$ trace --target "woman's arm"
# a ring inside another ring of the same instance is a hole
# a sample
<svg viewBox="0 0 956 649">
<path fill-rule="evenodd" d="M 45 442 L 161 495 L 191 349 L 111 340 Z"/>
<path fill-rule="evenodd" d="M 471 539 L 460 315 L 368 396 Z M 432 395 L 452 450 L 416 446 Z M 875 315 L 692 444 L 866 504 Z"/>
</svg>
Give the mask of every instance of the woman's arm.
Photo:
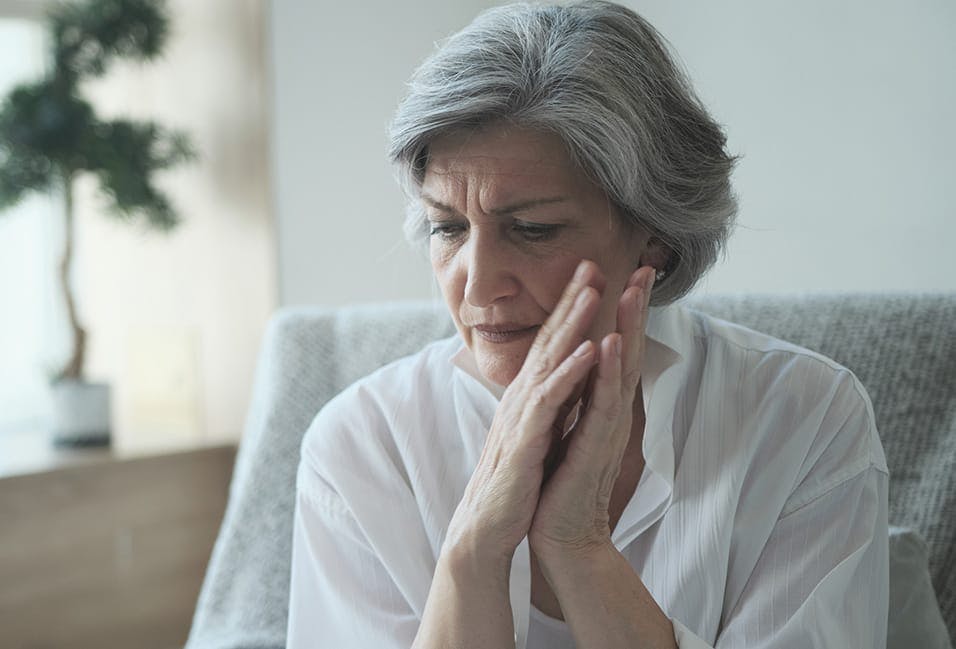
<svg viewBox="0 0 956 649">
<path fill-rule="evenodd" d="M 672 622 L 663 612 L 626 559 L 613 544 L 609 543 L 570 553 L 537 554 L 541 570 L 560 603 L 563 616 L 570 628 L 576 645 L 580 649 L 677 649 Z"/>
<path fill-rule="evenodd" d="M 438 561 L 419 631 L 412 649 L 443 649 L 451 647 L 456 649 L 485 648 L 505 649 L 514 646 L 514 627 L 509 592 L 511 558 L 482 558 L 468 539 L 453 545 L 446 545 Z"/>
<path fill-rule="evenodd" d="M 885 646 L 888 593 L 887 530 L 887 476 L 885 466 L 873 465 L 816 495 L 808 502 L 790 508 L 778 521 L 739 599 L 726 614 L 716 640 L 705 641 L 677 621 L 668 621 L 626 559 L 612 545 L 575 556 L 548 555 L 536 550 L 541 569 L 554 591 L 579 649 L 625 647 L 678 647 L 690 649 L 766 646 L 782 649 L 835 649 L 852 646 L 880 648 Z"/>
<path fill-rule="evenodd" d="M 418 620 L 413 607 L 394 578 L 394 566 L 387 567 L 373 549 L 353 513 L 340 497 L 324 484 L 311 466 L 307 456 L 300 465 L 294 522 L 288 624 L 285 646 L 289 649 L 313 649 L 317 647 L 347 647 L 355 649 L 406 649 L 411 645 L 418 626 Z M 396 530 L 397 537 L 407 536 L 407 530 Z"/>
</svg>

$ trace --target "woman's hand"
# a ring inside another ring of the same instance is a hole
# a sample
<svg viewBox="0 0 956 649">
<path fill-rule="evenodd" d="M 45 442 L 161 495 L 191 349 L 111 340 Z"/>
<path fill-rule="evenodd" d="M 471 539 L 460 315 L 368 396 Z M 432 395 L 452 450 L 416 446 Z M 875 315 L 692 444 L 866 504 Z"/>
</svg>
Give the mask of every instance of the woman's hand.
<svg viewBox="0 0 956 649">
<path fill-rule="evenodd" d="M 479 461 L 449 526 L 444 547 L 464 554 L 468 561 L 478 560 L 482 565 L 508 566 L 517 546 L 528 533 L 537 508 L 544 475 L 544 463 L 560 433 L 571 402 L 576 401 L 594 363 L 595 345 L 584 337 L 597 312 L 605 281 L 594 262 L 582 261 L 555 308 L 538 333 L 518 374 L 506 390 L 498 407 Z M 601 403 L 608 399 L 605 386 L 601 383 Z"/>
<path fill-rule="evenodd" d="M 598 359 L 582 404 L 583 410 L 575 426 L 556 446 L 556 468 L 543 487 L 529 534 L 529 542 L 538 555 L 567 551 L 585 551 L 611 541 L 610 518 L 608 511 L 612 493 L 631 434 L 635 401 L 638 397 L 641 362 L 644 352 L 644 332 L 647 322 L 647 311 L 654 279 L 654 268 L 642 267 L 633 273 L 618 303 L 617 331 L 602 337 Z"/>
<path fill-rule="evenodd" d="M 580 546 L 608 538 L 608 504 L 630 433 L 632 410 L 638 384 L 648 300 L 653 280 L 653 268 L 641 268 L 632 275 L 618 303 L 617 331 L 604 335 L 598 346 L 584 338 L 597 312 L 605 281 L 595 263 L 582 260 L 557 305 L 536 338 L 521 369 L 502 397 L 480 459 L 449 527 L 445 543 L 462 549 L 472 558 L 508 563 L 525 534 L 534 546 Z M 584 408 L 575 429 L 562 440 L 567 415 L 583 396 Z"/>
<path fill-rule="evenodd" d="M 582 411 L 573 429 L 562 439 L 555 439 L 553 473 L 543 487 L 529 534 L 529 543 L 537 555 L 587 551 L 610 542 L 609 507 L 612 493 L 631 434 L 634 402 L 637 398 L 650 292 L 654 281 L 654 268 L 642 267 L 633 273 L 618 303 L 617 330 L 603 337 L 600 344 L 598 360 L 582 402 Z"/>
</svg>

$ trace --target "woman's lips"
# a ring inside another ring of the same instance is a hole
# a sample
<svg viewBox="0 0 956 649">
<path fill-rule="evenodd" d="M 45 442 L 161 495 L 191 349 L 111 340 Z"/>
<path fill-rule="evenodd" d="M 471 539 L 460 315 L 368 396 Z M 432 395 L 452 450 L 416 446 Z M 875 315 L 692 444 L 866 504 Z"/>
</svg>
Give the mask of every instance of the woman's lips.
<svg viewBox="0 0 956 649">
<path fill-rule="evenodd" d="M 533 338 L 541 325 L 526 326 L 522 325 L 476 325 L 474 328 L 476 334 L 486 341 L 499 344 L 503 343 L 507 343 L 528 338 Z"/>
</svg>

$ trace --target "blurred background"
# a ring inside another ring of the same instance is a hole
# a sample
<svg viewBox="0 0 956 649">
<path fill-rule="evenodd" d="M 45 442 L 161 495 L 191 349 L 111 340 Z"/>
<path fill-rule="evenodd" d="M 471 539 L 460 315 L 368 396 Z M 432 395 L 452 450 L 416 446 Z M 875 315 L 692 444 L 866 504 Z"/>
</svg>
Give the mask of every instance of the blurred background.
<svg viewBox="0 0 956 649">
<path fill-rule="evenodd" d="M 403 200 L 385 158 L 387 124 L 412 71 L 438 41 L 496 2 L 481 0 L 306 2 L 295 0 L 168 0 L 172 31 L 160 59 L 147 64 L 121 62 L 82 87 L 83 95 L 102 115 L 152 119 L 190 134 L 199 159 L 157 175 L 182 218 L 182 226 L 165 235 L 106 218 L 93 178 L 80 177 L 76 186 L 76 247 L 72 281 L 79 312 L 89 331 L 87 366 L 89 378 L 113 385 L 111 457 L 144 456 L 186 449 L 231 447 L 239 440 L 249 400 L 259 345 L 270 314 L 283 305 L 335 305 L 401 299 L 437 299 L 426 259 L 402 239 Z M 759 0 L 626 0 L 669 39 L 707 106 L 727 130 L 730 151 L 743 157 L 734 178 L 741 205 L 738 228 L 724 259 L 699 287 L 698 292 L 903 292 L 956 290 L 956 73 L 956 4 L 948 0 L 809 0 L 799 3 Z M 50 446 L 50 376 L 69 354 L 72 335 L 57 285 L 57 265 L 64 239 L 63 198 L 54 194 L 33 196 L 0 215 L 0 525 L 4 525 L 4 475 L 24 475 L 58 466 L 64 455 Z M 50 64 L 43 18 L 47 0 L 0 0 L 0 97 L 17 83 L 38 78 Z M 230 459 L 222 456 L 216 492 L 223 503 Z M 194 601 L 186 601 L 177 619 L 187 615 Z"/>
<path fill-rule="evenodd" d="M 149 119 L 189 132 L 200 158 L 156 176 L 180 214 L 182 226 L 165 235 L 103 215 L 103 204 L 91 176 L 79 176 L 76 188 L 76 242 L 73 284 L 78 310 L 90 334 L 87 364 L 89 378 L 113 384 L 113 439 L 120 448 L 162 447 L 196 441 L 236 440 L 249 394 L 257 346 L 267 318 L 277 304 L 276 222 L 270 183 L 268 6 L 257 1 L 168 2 L 172 32 L 159 61 L 145 64 L 117 61 L 104 77 L 83 86 L 84 96 L 104 115 Z M 57 283 L 57 267 L 63 240 L 62 197 L 51 195 L 31 198 L 0 216 L 0 368 L 0 432 L 30 430 L 42 434 L 49 421 L 48 372 L 65 361 L 72 339 Z M 0 93 L 19 81 L 35 78 L 49 65 L 42 19 L 45 2 L 1 2 L 0 7 Z"/>
<path fill-rule="evenodd" d="M 184 225 L 169 235 L 140 231 L 102 216 L 91 179 L 79 179 L 74 284 L 79 308 L 90 330 L 89 374 L 114 384 L 114 444 L 133 447 L 234 439 L 240 431 L 260 339 L 267 317 L 278 306 L 437 297 L 425 259 L 406 245 L 401 234 L 403 202 L 384 155 L 386 126 L 412 68 L 445 36 L 494 3 L 480 0 L 339 3 L 245 0 L 169 1 L 173 32 L 160 61 L 150 64 L 120 63 L 85 89 L 86 97 L 105 114 L 152 118 L 190 133 L 202 157 L 159 176 L 181 214 Z M 735 0 L 727 2 L 631 0 L 671 42 L 707 105 L 727 129 L 730 150 L 743 157 L 734 178 L 741 206 L 737 231 L 722 262 L 698 289 L 704 292 L 807 292 L 948 290 L 955 287 L 956 123 L 956 6 L 946 0 L 896 0 L 790 3 Z M 0 216 L 0 430 L 44 429 L 47 371 L 66 356 L 71 339 L 54 279 L 63 229 L 56 196 L 33 198 Z M 45 69 L 41 0 L 0 0 L 0 91 Z"/>
</svg>

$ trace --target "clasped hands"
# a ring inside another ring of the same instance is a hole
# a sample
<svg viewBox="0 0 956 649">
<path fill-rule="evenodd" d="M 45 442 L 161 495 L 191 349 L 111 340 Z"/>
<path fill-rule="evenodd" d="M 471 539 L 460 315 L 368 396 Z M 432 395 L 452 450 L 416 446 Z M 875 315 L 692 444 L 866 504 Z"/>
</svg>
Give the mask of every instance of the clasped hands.
<svg viewBox="0 0 956 649">
<path fill-rule="evenodd" d="M 609 504 L 631 431 L 634 401 L 638 390 L 649 299 L 655 270 L 647 265 L 632 273 L 617 303 L 616 330 L 602 336 L 597 344 L 585 337 L 597 314 L 606 282 L 595 263 L 582 260 L 552 313 L 539 331 L 520 370 L 503 395 L 476 468 L 450 524 L 445 542 L 467 546 L 479 560 L 510 562 L 517 546 L 526 535 L 536 554 L 585 552 L 610 542 Z M 576 422 L 569 432 L 565 429 L 570 412 Z"/>
</svg>

